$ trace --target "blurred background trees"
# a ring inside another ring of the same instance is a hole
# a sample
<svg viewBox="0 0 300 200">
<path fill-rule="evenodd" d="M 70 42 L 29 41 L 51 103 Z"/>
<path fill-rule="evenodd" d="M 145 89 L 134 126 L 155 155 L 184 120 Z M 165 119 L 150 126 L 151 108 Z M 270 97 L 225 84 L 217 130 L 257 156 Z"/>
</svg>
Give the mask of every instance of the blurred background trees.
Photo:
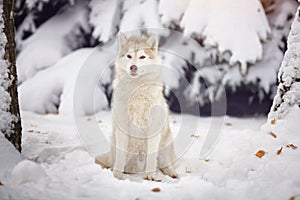
<svg viewBox="0 0 300 200">
<path fill-rule="evenodd" d="M 225 95 L 220 88 L 225 86 L 227 101 L 227 113 L 231 115 L 243 115 L 266 114 L 269 110 L 276 92 L 277 84 L 277 75 L 286 47 L 286 42 L 294 14 L 298 4 L 296 0 L 226 0 L 222 1 L 210 0 L 105 0 L 16 0 L 16 20 L 17 61 L 21 99 L 23 109 L 42 113 L 49 112 L 59 112 L 61 104 L 69 104 L 72 98 L 63 98 L 72 90 L 65 81 L 57 81 L 56 75 L 61 68 L 60 79 L 67 80 L 71 76 L 78 76 L 69 72 L 73 67 L 63 70 L 68 65 L 74 65 L 69 59 L 74 60 L 73 51 L 79 58 L 87 53 L 80 53 L 82 48 L 101 46 L 100 56 L 111 56 L 106 52 L 111 52 L 111 48 L 118 48 L 115 44 L 115 34 L 120 30 L 125 32 L 139 28 L 167 28 L 180 32 L 196 41 L 197 45 L 192 41 L 186 38 L 179 39 L 173 31 L 160 36 L 160 49 L 176 49 L 182 57 L 172 55 L 161 52 L 165 65 L 173 67 L 175 71 L 164 76 L 166 87 L 165 91 L 170 107 L 174 111 L 184 110 L 192 114 L 199 106 L 201 114 L 209 116 L 211 102 L 218 102 Z M 110 71 L 105 81 L 101 82 L 99 86 L 108 101 L 103 101 L 102 108 L 109 107 L 112 77 Z M 32 101 L 30 91 L 36 91 L 43 95 L 37 105 L 29 105 Z M 175 96 L 182 98 L 184 102 L 179 106 Z M 99 67 L 103 64 L 102 60 L 98 59 Z M 50 89 L 51 79 L 55 85 Z M 46 72 L 50 80 L 44 81 L 46 76 Z"/>
</svg>

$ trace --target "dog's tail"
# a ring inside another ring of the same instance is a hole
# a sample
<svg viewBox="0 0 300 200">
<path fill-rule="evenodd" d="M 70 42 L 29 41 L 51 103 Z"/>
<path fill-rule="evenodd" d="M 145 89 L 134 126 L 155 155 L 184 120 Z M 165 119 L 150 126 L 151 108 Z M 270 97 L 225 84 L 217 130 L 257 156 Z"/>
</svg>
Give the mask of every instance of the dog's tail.
<svg viewBox="0 0 300 200">
<path fill-rule="evenodd" d="M 105 153 L 96 157 L 95 159 L 95 163 L 100 165 L 103 168 L 111 168 L 112 166 L 112 156 L 111 152 L 106 152 L 108 153 Z"/>
</svg>

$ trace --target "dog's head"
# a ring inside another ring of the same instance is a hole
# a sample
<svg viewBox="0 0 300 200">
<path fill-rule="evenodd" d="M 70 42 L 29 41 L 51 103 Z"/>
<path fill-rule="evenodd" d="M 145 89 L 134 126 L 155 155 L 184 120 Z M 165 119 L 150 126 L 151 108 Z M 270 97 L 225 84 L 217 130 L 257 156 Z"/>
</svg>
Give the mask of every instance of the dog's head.
<svg viewBox="0 0 300 200">
<path fill-rule="evenodd" d="M 117 63 L 116 67 L 120 70 L 124 71 L 132 78 L 136 78 L 147 75 L 159 75 L 161 71 L 160 60 L 157 54 L 158 43 L 158 39 L 154 36 L 133 36 L 127 38 L 125 34 L 120 32 L 119 35 L 119 42 L 120 44 L 119 55 L 117 59 Z"/>
</svg>

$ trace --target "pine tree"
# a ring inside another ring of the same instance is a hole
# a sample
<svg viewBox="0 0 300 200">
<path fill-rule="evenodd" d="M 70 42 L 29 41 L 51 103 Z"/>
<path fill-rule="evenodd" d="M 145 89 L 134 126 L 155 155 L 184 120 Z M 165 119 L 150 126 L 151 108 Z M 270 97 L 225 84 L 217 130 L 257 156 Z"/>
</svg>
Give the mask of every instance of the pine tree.
<svg viewBox="0 0 300 200">
<path fill-rule="evenodd" d="M 5 137 L 15 146 L 17 150 L 21 151 L 21 124 L 19 108 L 18 100 L 17 85 L 16 60 L 15 44 L 14 21 L 14 0 L 0 0 L 0 10 L 1 14 L 0 25 L 0 68 L 1 66 L 0 75 L 0 132 L 4 133 Z"/>
</svg>

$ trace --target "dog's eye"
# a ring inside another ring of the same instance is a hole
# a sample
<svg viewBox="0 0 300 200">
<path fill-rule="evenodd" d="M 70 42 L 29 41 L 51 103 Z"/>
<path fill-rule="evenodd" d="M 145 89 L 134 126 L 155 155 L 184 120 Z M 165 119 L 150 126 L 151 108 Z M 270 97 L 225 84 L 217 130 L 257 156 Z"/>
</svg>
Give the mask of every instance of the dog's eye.
<svg viewBox="0 0 300 200">
<path fill-rule="evenodd" d="M 131 55 L 127 55 L 127 58 L 131 59 L 133 57 Z"/>
<path fill-rule="evenodd" d="M 145 59 L 147 57 L 143 56 L 140 56 L 139 59 Z"/>
</svg>

